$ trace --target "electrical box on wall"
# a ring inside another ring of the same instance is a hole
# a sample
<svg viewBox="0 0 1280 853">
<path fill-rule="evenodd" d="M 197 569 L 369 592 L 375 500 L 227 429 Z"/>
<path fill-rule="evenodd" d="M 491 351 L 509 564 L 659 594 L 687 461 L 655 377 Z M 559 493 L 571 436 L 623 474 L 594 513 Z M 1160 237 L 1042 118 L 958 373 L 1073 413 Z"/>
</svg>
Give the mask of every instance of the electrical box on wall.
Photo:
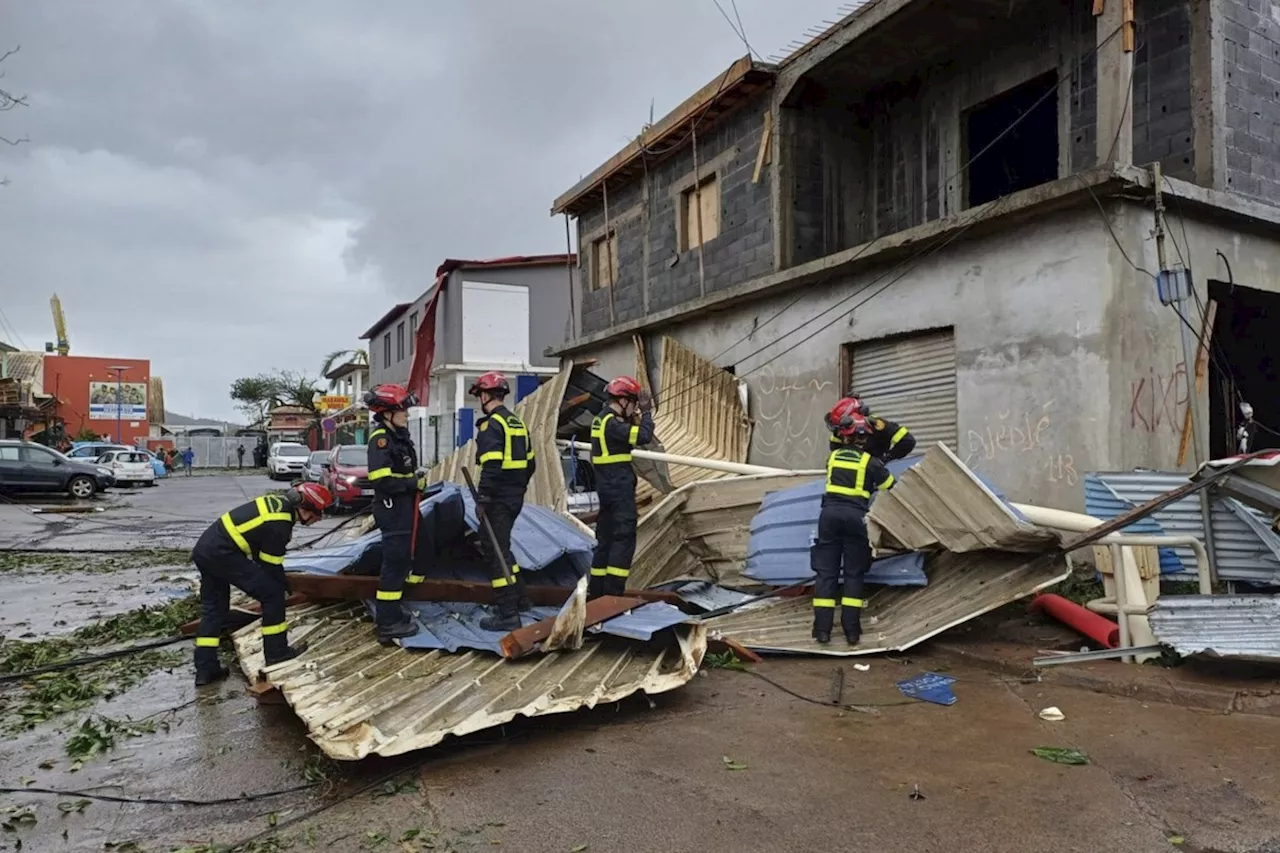
<svg viewBox="0 0 1280 853">
<path fill-rule="evenodd" d="M 1157 275 L 1156 280 L 1158 295 L 1162 304 L 1167 306 L 1180 303 L 1188 299 L 1191 292 L 1191 270 L 1185 269 L 1166 270 L 1162 271 Z"/>
</svg>

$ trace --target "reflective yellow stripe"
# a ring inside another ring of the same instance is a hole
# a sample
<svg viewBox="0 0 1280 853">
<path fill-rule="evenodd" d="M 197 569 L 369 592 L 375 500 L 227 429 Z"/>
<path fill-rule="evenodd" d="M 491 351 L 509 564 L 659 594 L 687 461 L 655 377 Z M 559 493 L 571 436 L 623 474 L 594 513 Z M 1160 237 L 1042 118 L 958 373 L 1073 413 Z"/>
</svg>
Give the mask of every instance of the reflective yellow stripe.
<svg viewBox="0 0 1280 853">
<path fill-rule="evenodd" d="M 502 469 L 507 470 L 515 470 L 528 469 L 528 459 L 531 455 L 531 444 L 528 431 L 523 422 L 513 416 L 504 423 L 504 452 L 502 458 Z M 525 453 L 524 458 L 514 459 L 512 438 L 524 438 Z"/>
<path fill-rule="evenodd" d="M 381 427 L 377 427 L 369 434 L 369 438 L 373 438 L 386 433 L 385 428 Z"/>
<path fill-rule="evenodd" d="M 834 608 L 836 604 L 835 598 L 813 598 L 813 606 L 817 608 Z"/>
<path fill-rule="evenodd" d="M 287 622 L 282 622 L 274 625 L 262 625 L 260 630 L 263 636 L 270 636 L 285 633 L 287 630 Z"/>
<path fill-rule="evenodd" d="M 482 463 L 493 461 L 501 461 L 503 458 L 503 451 L 499 450 L 494 450 L 480 455 L 479 462 Z"/>
<path fill-rule="evenodd" d="M 608 567 L 605 571 L 608 576 L 611 576 L 625 578 L 629 577 L 630 569 L 615 567 Z"/>
<path fill-rule="evenodd" d="M 848 607 L 861 608 L 865 607 L 865 602 L 863 599 L 850 597 L 841 597 L 841 606 Z"/>
<path fill-rule="evenodd" d="M 252 550 L 248 542 L 239 531 L 233 521 L 229 513 L 224 513 L 221 518 L 221 521 L 225 530 L 236 545 L 246 556 L 252 557 Z"/>
<path fill-rule="evenodd" d="M 197 637 L 195 642 L 197 647 L 210 647 L 215 648 L 220 645 L 220 637 Z"/>
<path fill-rule="evenodd" d="M 285 557 L 259 552 L 258 559 L 262 562 L 273 565 L 283 565 Z"/>
<path fill-rule="evenodd" d="M 638 443 L 639 435 L 639 425 L 631 425 L 628 437 L 629 442 L 633 447 Z"/>
<path fill-rule="evenodd" d="M 603 577 L 607 575 L 607 570 L 604 568 L 598 568 L 592 567 L 590 570 L 590 576 Z"/>
<path fill-rule="evenodd" d="M 520 570 L 520 566 L 517 564 L 512 564 L 511 571 L 513 576 L 519 574 Z"/>
<path fill-rule="evenodd" d="M 865 453 L 860 453 L 855 462 L 841 455 L 847 454 L 851 451 L 843 450 L 831 453 L 827 466 L 827 476 L 826 493 L 854 497 L 870 498 L 870 492 L 865 488 L 866 470 L 871 457 Z M 854 483 L 852 487 L 834 482 L 835 473 L 844 471 L 852 472 L 854 476 Z"/>
<path fill-rule="evenodd" d="M 594 420 L 591 429 L 591 438 L 593 442 L 593 451 L 591 459 L 593 465 L 625 463 L 630 463 L 632 459 L 630 452 L 610 453 L 605 431 L 608 421 L 615 416 L 612 412 Z M 633 427 L 634 430 L 638 431 L 638 427 Z"/>
<path fill-rule="evenodd" d="M 377 480 L 391 477 L 396 478 L 411 478 L 415 476 L 414 472 L 404 473 L 394 472 L 388 467 L 376 469 L 369 472 L 368 479 L 373 480 Z"/>
<path fill-rule="evenodd" d="M 890 447 L 893 447 L 908 435 L 908 429 L 905 427 L 900 427 L 893 435 L 890 442 Z"/>
<path fill-rule="evenodd" d="M 492 579 L 491 584 L 493 588 L 503 588 L 507 586 L 510 582 L 507 578 L 503 577 L 500 578 Z"/>
<path fill-rule="evenodd" d="M 406 580 L 407 583 L 414 584 L 422 583 L 425 579 L 424 576 L 419 575 L 415 574 L 409 574 Z"/>
<path fill-rule="evenodd" d="M 402 591 L 387 591 L 379 589 L 376 594 L 376 599 L 382 601 L 399 601 L 402 597 Z"/>
<path fill-rule="evenodd" d="M 890 489 L 894 485 L 895 481 L 894 475 L 890 474 L 887 478 L 878 488 L 878 490 L 883 491 Z"/>
</svg>

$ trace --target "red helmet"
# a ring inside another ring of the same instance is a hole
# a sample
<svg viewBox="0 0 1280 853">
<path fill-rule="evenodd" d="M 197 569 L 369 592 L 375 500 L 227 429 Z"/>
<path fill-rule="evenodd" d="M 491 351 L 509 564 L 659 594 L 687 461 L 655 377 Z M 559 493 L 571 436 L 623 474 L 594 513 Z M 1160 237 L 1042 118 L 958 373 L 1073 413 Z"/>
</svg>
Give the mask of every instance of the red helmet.
<svg viewBox="0 0 1280 853">
<path fill-rule="evenodd" d="M 329 489 L 320 484 L 307 482 L 300 484 L 293 489 L 297 497 L 298 505 L 307 507 L 318 514 L 323 513 L 325 509 L 332 505 L 333 497 Z"/>
<path fill-rule="evenodd" d="M 610 398 L 638 398 L 642 390 L 638 382 L 633 378 L 629 376 L 622 376 L 614 379 L 606 385 L 605 392 Z"/>
<path fill-rule="evenodd" d="M 372 412 L 387 412 L 407 409 L 418 404 L 416 396 L 400 385 L 390 384 L 382 384 L 368 391 L 363 395 L 363 401 Z"/>
<path fill-rule="evenodd" d="M 870 412 L 869 407 L 863 399 L 855 394 L 854 394 L 842 399 L 850 401 L 854 404 L 857 413 L 870 417 Z"/>
<path fill-rule="evenodd" d="M 480 375 L 470 387 L 469 392 L 472 396 L 478 396 L 482 392 L 488 392 L 495 395 L 505 396 L 510 393 L 510 386 L 504 374 L 497 371 L 491 371 Z"/>
<path fill-rule="evenodd" d="M 871 435 L 872 431 L 871 426 L 866 417 L 861 414 L 856 413 L 843 420 L 833 431 L 840 437 L 866 437 Z"/>
<path fill-rule="evenodd" d="M 825 417 L 828 427 L 834 430 L 836 426 L 841 423 L 844 418 L 849 416 L 865 414 L 861 401 L 854 397 L 844 397 L 839 400 Z"/>
</svg>

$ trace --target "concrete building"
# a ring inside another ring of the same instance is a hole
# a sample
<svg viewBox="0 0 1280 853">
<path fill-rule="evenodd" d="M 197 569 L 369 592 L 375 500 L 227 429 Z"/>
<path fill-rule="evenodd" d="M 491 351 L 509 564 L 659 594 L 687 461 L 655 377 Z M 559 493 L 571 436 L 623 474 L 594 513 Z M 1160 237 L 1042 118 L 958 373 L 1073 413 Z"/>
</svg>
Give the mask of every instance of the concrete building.
<svg viewBox="0 0 1280 853">
<path fill-rule="evenodd" d="M 149 400 L 151 383 L 150 362 L 145 359 L 128 359 L 46 354 L 43 361 L 43 390 L 58 400 L 52 415 L 63 422 L 66 436 L 73 439 L 83 432 L 90 432 L 104 439 L 130 445 L 149 437 L 151 410 Z"/>
<path fill-rule="evenodd" d="M 434 285 L 413 302 L 397 304 L 360 337 L 369 341 L 370 384 L 408 383 L 414 358 L 421 358 L 430 383 L 429 404 L 414 414 L 420 449 L 427 460 L 444 456 L 473 437 L 476 412 L 467 391 L 477 375 L 492 370 L 504 371 L 512 382 L 516 401 L 536 389 L 543 378 L 558 372 L 559 359 L 546 352 L 562 344 L 569 332 L 570 296 L 577 278 L 576 255 L 552 255 L 513 257 L 482 261 L 448 259 L 439 267 Z"/>
<path fill-rule="evenodd" d="M 747 380 L 754 427 L 750 462 L 814 468 L 824 457 L 823 412 L 845 391 L 861 392 L 878 411 L 913 428 L 924 447 L 941 440 L 1019 499 L 1070 508 L 1083 506 L 1082 475 L 1093 470 L 1176 469 L 1191 398 L 1198 408 L 1198 455 L 1231 453 L 1239 400 L 1251 401 L 1260 422 L 1280 429 L 1272 347 L 1280 328 L 1280 0 L 976 0 L 958 5 L 921 0 L 873 0 L 774 66 L 740 60 L 554 202 L 553 212 L 576 217 L 583 269 L 570 341 L 556 353 L 598 357 L 603 374 L 634 371 L 633 336 L 671 336 Z M 1189 268 L 1197 297 L 1185 324 L 1157 295 L 1156 193 L 1166 212 L 1164 268 Z M 1202 326 L 1214 344 L 1202 382 L 1191 392 L 1181 332 L 1190 327 L 1192 361 Z"/>
</svg>

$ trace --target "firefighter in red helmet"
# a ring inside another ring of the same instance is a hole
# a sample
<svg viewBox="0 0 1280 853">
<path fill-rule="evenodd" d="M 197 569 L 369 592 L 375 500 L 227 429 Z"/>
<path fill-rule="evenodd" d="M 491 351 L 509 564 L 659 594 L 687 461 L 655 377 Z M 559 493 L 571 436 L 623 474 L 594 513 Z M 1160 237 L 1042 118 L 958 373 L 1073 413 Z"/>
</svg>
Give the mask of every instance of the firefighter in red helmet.
<svg viewBox="0 0 1280 853">
<path fill-rule="evenodd" d="M 597 543 L 590 568 L 589 597 L 622 594 L 626 587 L 635 550 L 637 517 L 636 494 L 637 477 L 632 465 L 631 449 L 653 441 L 652 400 L 633 377 L 623 376 L 614 379 L 606 385 L 607 405 L 593 421 L 591 429 L 591 456 L 600 505 L 596 526 Z"/>
<path fill-rule="evenodd" d="M 505 406 L 505 399 L 510 393 L 509 383 L 502 373 L 494 371 L 481 374 L 470 387 L 469 393 L 478 398 L 484 416 L 477 422 L 476 461 L 480 468 L 478 488 L 479 502 L 497 541 L 501 554 L 492 554 L 488 537 L 482 537 L 495 594 L 494 611 L 480 622 L 481 629 L 508 632 L 522 627 L 518 611 L 530 609 L 519 564 L 511 550 L 512 530 L 523 506 L 526 489 L 536 470 L 536 459 L 530 435 L 523 421 Z M 497 559 L 504 560 L 510 571 L 510 579 L 496 568 Z"/>
<path fill-rule="evenodd" d="M 369 434 L 368 457 L 368 480 L 374 492 L 372 507 L 375 523 L 381 533 L 382 561 L 376 598 L 375 632 L 378 639 L 385 643 L 417 633 L 417 626 L 401 603 L 405 584 L 421 582 L 422 576 L 413 573 L 414 536 L 419 492 L 425 488 L 426 471 L 418 467 L 418 457 L 407 427 L 409 408 L 417 404 L 415 396 L 402 386 L 384 383 L 366 392 L 363 398 L 377 425 Z"/>
<path fill-rule="evenodd" d="M 194 656 L 196 686 L 207 685 L 230 674 L 218 658 L 218 648 L 230 607 L 230 589 L 232 585 L 258 600 L 261 606 L 261 632 L 266 665 L 270 666 L 295 658 L 301 650 L 288 645 L 285 603 L 288 588 L 283 568 L 286 548 L 297 522 L 307 526 L 318 520 L 334 500 L 328 489 L 316 483 L 303 483 L 282 494 L 265 495 L 226 512 L 201 535 L 190 555 L 200 574 L 201 613 Z"/>
<path fill-rule="evenodd" d="M 845 400 L 840 400 L 827 416 L 827 422 L 838 444 L 831 452 L 827 464 L 826 482 L 818 524 L 818 539 L 811 552 L 811 563 L 815 576 L 813 638 L 823 645 L 830 641 L 838 593 L 843 631 L 849 644 L 856 645 L 861 637 L 861 610 L 864 606 L 863 585 L 872 557 L 865 521 L 872 493 L 890 488 L 895 480 L 882 462 L 865 450 L 873 432 L 865 417 L 856 411 L 849 411 Z"/>
<path fill-rule="evenodd" d="M 906 427 L 871 414 L 868 406 L 864 400 L 855 395 L 841 398 L 826 417 L 829 429 L 833 418 L 849 414 L 861 414 L 866 420 L 871 433 L 866 443 L 866 449 L 871 455 L 884 462 L 903 458 L 911 453 L 917 444 L 915 438 Z M 833 433 L 830 442 L 832 450 L 840 446 L 839 438 Z"/>
</svg>

